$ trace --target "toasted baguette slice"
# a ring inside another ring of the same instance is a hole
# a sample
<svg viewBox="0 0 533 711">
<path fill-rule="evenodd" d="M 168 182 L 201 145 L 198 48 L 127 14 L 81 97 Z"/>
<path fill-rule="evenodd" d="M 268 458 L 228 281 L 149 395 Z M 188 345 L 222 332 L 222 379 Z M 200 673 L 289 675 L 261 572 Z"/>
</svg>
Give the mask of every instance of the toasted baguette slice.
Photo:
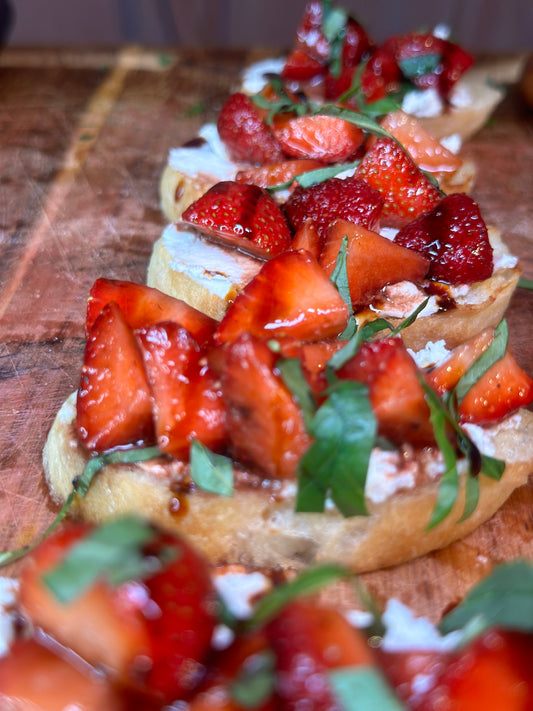
<svg viewBox="0 0 533 711">
<path fill-rule="evenodd" d="M 147 281 L 148 285 L 181 299 L 217 320 L 221 319 L 235 296 L 262 267 L 262 261 L 231 248 L 226 248 L 212 242 L 187 228 L 169 225 L 154 246 L 148 268 Z M 402 331 L 402 336 L 409 347 L 420 351 L 428 341 L 444 340 L 448 348 L 452 348 L 474 335 L 487 326 L 496 326 L 504 315 L 521 273 L 517 261 L 509 252 L 496 230 L 490 229 L 489 234 L 494 253 L 496 268 L 490 279 L 451 291 L 455 306 L 441 311 L 435 306 L 424 311 L 412 325 Z M 382 315 L 395 326 L 408 316 L 426 296 L 419 291 L 414 302 L 410 298 L 405 304 L 401 290 L 391 302 L 386 300 L 357 316 L 360 324 Z"/>
<path fill-rule="evenodd" d="M 521 410 L 495 426 L 485 429 L 477 427 L 471 435 L 482 450 L 506 462 L 506 469 L 500 482 L 480 474 L 480 499 L 474 513 L 464 520 L 460 520 L 464 504 L 464 484 L 452 513 L 432 529 L 427 530 L 439 484 L 434 480 L 421 486 L 398 491 L 381 501 L 368 499 L 369 515 L 345 518 L 331 507 L 324 513 L 294 513 L 294 487 L 236 472 L 236 488 L 232 498 L 208 493 L 191 486 L 184 463 L 162 459 L 136 464 L 115 464 L 106 466 L 98 472 L 84 498 L 76 500 L 73 513 L 83 519 L 99 522 L 127 512 L 139 512 L 168 529 L 184 532 L 207 556 L 213 564 L 240 563 L 250 566 L 297 568 L 320 561 L 335 561 L 349 566 L 356 572 L 369 571 L 398 564 L 443 547 L 467 535 L 496 512 L 515 489 L 525 483 L 533 467 L 533 412 Z M 76 438 L 74 423 L 76 409 L 74 393 L 61 407 L 49 433 L 43 456 L 46 481 L 56 503 L 63 503 L 72 490 L 72 480 L 81 474 L 89 457 Z"/>
</svg>

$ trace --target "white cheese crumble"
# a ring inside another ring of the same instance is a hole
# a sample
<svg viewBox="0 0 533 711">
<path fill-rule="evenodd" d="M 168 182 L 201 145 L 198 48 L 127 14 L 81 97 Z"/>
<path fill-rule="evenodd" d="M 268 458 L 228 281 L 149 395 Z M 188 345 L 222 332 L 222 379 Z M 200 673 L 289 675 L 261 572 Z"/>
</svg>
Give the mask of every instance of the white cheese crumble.
<svg viewBox="0 0 533 711">
<path fill-rule="evenodd" d="M 442 339 L 435 342 L 431 341 L 427 342 L 425 347 L 419 351 L 408 350 L 418 366 L 418 367 L 422 369 L 430 367 L 444 360 L 451 353 L 446 347 L 445 341 Z"/>
<path fill-rule="evenodd" d="M 442 114 L 444 105 L 442 100 L 436 88 L 430 88 L 425 90 L 421 90 L 415 89 L 407 92 L 403 99 L 401 108 L 405 112 L 420 118 L 428 118 L 438 116 Z"/>
<path fill-rule="evenodd" d="M 212 176 L 221 180 L 233 180 L 238 169 L 236 165 L 217 154 L 207 142 L 199 146 L 174 148 L 170 150 L 168 158 L 168 163 L 173 169 L 193 178 L 199 175 Z"/>
<path fill-rule="evenodd" d="M 0 577 L 0 657 L 6 656 L 14 639 L 14 616 L 12 610 L 16 603 L 19 586 L 17 581 L 13 579 L 4 577 Z"/>
<path fill-rule="evenodd" d="M 269 58 L 253 63 L 242 72 L 241 90 L 247 94 L 254 94 L 258 93 L 266 86 L 267 82 L 265 75 L 270 73 L 281 74 L 286 61 L 285 57 L 279 58 Z"/>
<path fill-rule="evenodd" d="M 448 652 L 455 648 L 462 637 L 462 631 L 456 631 L 442 636 L 436 627 L 426 617 L 415 617 L 412 611 L 397 599 L 389 599 L 382 617 L 386 630 L 382 643 L 382 648 L 388 652 L 406 651 L 410 650 L 419 651 L 431 651 Z"/>
<path fill-rule="evenodd" d="M 372 310 L 376 311 L 380 316 L 392 318 L 406 318 L 427 298 L 426 294 L 412 282 L 406 281 L 402 281 L 397 283 L 386 286 L 383 291 L 384 302 L 377 307 L 371 306 Z M 439 311 L 439 307 L 435 296 L 431 296 L 423 310 L 419 313 L 419 318 L 431 315 Z"/>
<path fill-rule="evenodd" d="M 215 572 L 213 579 L 217 591 L 228 608 L 237 619 L 244 620 L 252 617 L 254 601 L 261 595 L 269 591 L 272 587 L 272 581 L 265 575 L 258 571 L 249 572 L 225 570 L 221 572 Z"/>
</svg>

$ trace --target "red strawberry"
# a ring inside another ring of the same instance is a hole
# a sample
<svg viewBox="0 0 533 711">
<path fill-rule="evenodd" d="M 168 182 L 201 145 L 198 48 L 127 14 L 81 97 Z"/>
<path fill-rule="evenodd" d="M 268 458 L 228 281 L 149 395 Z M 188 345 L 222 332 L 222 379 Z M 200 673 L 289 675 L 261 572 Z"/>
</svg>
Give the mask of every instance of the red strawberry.
<svg viewBox="0 0 533 711">
<path fill-rule="evenodd" d="M 222 378 L 223 396 L 228 408 L 227 421 L 231 452 L 239 462 L 256 466 L 270 477 L 283 478 L 295 476 L 299 460 L 310 444 L 301 411 L 290 392 L 275 369 L 276 357 L 266 343 L 249 334 L 244 334 L 226 347 L 225 366 Z"/>
<path fill-rule="evenodd" d="M 342 31 L 344 35 L 340 60 L 340 72 L 338 76 L 333 75 L 330 65 L 325 77 L 325 95 L 327 99 L 337 99 L 351 88 L 354 73 L 356 68 L 359 64 L 368 54 L 372 48 L 372 44 L 363 26 L 352 17 L 348 17 L 345 25 Z"/>
<path fill-rule="evenodd" d="M 385 651 L 380 647 L 376 651 L 381 669 L 398 697 L 405 702 L 407 708 L 411 711 L 426 711 L 426 697 L 435 686 L 450 657 L 450 653 L 436 650 L 425 650 Z M 420 684 L 420 678 L 424 678 L 424 684 Z"/>
<path fill-rule="evenodd" d="M 323 10 L 323 4 L 321 0 L 309 0 L 306 5 L 305 9 L 297 29 L 294 44 L 294 49 L 303 52 L 320 64 L 325 64 L 329 56 L 330 50 L 330 45 L 324 34 L 322 29 L 324 13 Z M 291 55 L 288 56 L 287 65 L 283 71 L 283 77 L 287 79 L 298 79 L 298 76 L 292 76 L 290 72 L 292 64 Z"/>
<path fill-rule="evenodd" d="M 261 187 L 265 188 L 290 182 L 297 176 L 309 171 L 316 170 L 324 167 L 324 163 L 320 161 L 302 158 L 304 159 L 283 160 L 283 162 L 255 167 L 251 167 L 240 170 L 236 176 L 236 181 L 242 183 L 252 183 Z"/>
<path fill-rule="evenodd" d="M 420 253 L 431 261 L 428 278 L 447 282 L 453 284 L 467 284 L 487 279 L 492 275 L 493 267 L 492 248 L 489 241 L 487 229 L 476 202 L 469 195 L 457 193 L 446 196 L 439 201 L 431 211 L 415 220 L 401 229 L 394 239 L 396 243 L 414 250 Z"/>
<path fill-rule="evenodd" d="M 83 445 L 90 450 L 104 451 L 118 446 L 153 441 L 153 428 L 151 396 L 138 343 L 121 310 L 115 302 L 109 302 L 102 310 L 93 325 L 87 339 L 80 383 L 77 398 L 77 415 L 76 424 L 78 436 Z"/>
<path fill-rule="evenodd" d="M 411 158 L 394 139 L 382 138 L 373 144 L 361 161 L 356 171 L 356 175 L 382 194 L 384 200 L 383 211 L 384 222 L 390 226 L 401 227 L 420 215 L 432 209 L 442 197 L 441 192 L 417 166 Z"/>
<path fill-rule="evenodd" d="M 95 281 L 91 289 L 87 305 L 86 334 L 88 336 L 93 323 L 104 306 L 111 301 L 115 301 L 120 307 L 130 328 L 135 329 L 142 328 L 161 321 L 174 321 L 187 329 L 199 344 L 203 344 L 211 337 L 217 322 L 213 319 L 182 301 L 148 286 L 127 281 L 100 278 Z"/>
<path fill-rule="evenodd" d="M 364 342 L 359 350 L 338 372 L 339 377 L 358 381 L 366 384 L 369 390 L 369 396 L 373 411 L 377 419 L 379 433 L 398 445 L 410 443 L 417 447 L 434 443 L 433 430 L 428 418 L 430 414 L 423 389 L 418 378 L 418 369 L 401 338 L 385 338 L 370 342 Z"/>
<path fill-rule="evenodd" d="M 263 120 L 264 115 L 247 95 L 240 93 L 234 93 L 226 101 L 220 112 L 217 123 L 218 133 L 233 161 L 260 164 L 279 162 L 285 158 L 271 130 Z"/>
<path fill-rule="evenodd" d="M 307 251 L 318 260 L 321 248 L 321 241 L 320 234 L 312 219 L 308 218 L 295 232 L 292 242 L 292 249 L 297 250 L 302 249 Z"/>
<path fill-rule="evenodd" d="M 288 56 L 281 75 L 284 80 L 301 82 L 310 80 L 319 75 L 324 71 L 324 67 L 323 63 L 312 57 L 305 51 L 301 49 L 293 49 Z"/>
<path fill-rule="evenodd" d="M 438 711 L 438 709 L 447 708 L 459 711 L 476 711 L 480 709 L 487 711 L 529 711 L 533 706 L 533 679 L 531 672 L 533 661 L 533 645 L 531 636 L 524 633 L 491 629 L 480 636 L 477 640 L 455 655 L 441 676 L 436 686 L 428 695 L 422 707 L 423 711 Z"/>
<path fill-rule="evenodd" d="M 244 287 L 226 313 L 214 335 L 215 343 L 220 344 L 235 340 L 240 335 L 247 332 L 261 338 L 279 338 L 289 336 L 304 342 L 337 337 L 346 326 L 349 315 L 348 308 L 339 293 L 311 254 L 304 251 L 289 251 L 266 262 L 258 274 Z"/>
<path fill-rule="evenodd" d="M 223 181 L 215 185 L 186 209 L 181 219 L 215 240 L 225 243 L 264 258 L 278 254 L 290 248 L 291 236 L 286 220 L 280 208 L 267 191 L 255 185 L 243 184 L 233 181 Z"/>
<path fill-rule="evenodd" d="M 341 163 L 350 159 L 362 145 L 365 137 L 363 131 L 351 123 L 338 118 L 325 115 L 313 115 L 295 116 L 279 114 L 274 119 L 272 130 L 285 155 L 295 158 L 305 158 L 317 160 L 326 163 Z"/>
<path fill-rule="evenodd" d="M 330 227 L 319 257 L 319 262 L 328 275 L 332 275 L 344 236 L 348 239 L 346 260 L 348 280 L 352 302 L 359 305 L 364 304 L 386 285 L 404 281 L 418 282 L 422 281 L 429 267 L 429 261 L 414 251 L 399 246 L 385 237 L 362 226 L 343 220 L 337 220 Z"/>
<path fill-rule="evenodd" d="M 383 99 L 387 94 L 398 92 L 402 79 L 401 72 L 396 61 L 389 51 L 383 48 L 378 48 L 371 55 L 363 71 L 361 78 L 361 89 L 368 104 Z"/>
<path fill-rule="evenodd" d="M 70 552 L 76 556 L 76 546 L 84 542 L 95 529 L 85 524 L 72 523 L 49 536 L 36 550 L 22 572 L 20 598 L 22 609 L 37 626 L 90 663 L 104 666 L 122 683 L 150 693 L 160 700 L 168 703 L 191 691 L 202 678 L 215 623 L 215 595 L 207 563 L 183 539 L 154 530 L 137 549 L 137 555 L 149 564 L 142 579 L 131 578 L 116 584 L 110 582 L 109 573 L 96 571 L 94 579 L 72 599 L 62 602 L 43 580 L 43 576 L 56 569 Z"/>
<path fill-rule="evenodd" d="M 329 673 L 333 668 L 374 665 L 374 658 L 364 635 L 350 625 L 344 616 L 336 609 L 323 607 L 308 598 L 291 601 L 266 627 L 266 633 L 277 658 L 278 678 L 277 690 L 284 709 L 315 711 L 338 711 L 341 707 L 334 694 L 329 681 Z"/>
<path fill-rule="evenodd" d="M 136 332 L 143 351 L 145 367 L 152 394 L 156 437 L 160 449 L 177 458 L 188 459 L 191 440 L 196 439 L 212 450 L 219 450 L 225 440 L 225 409 L 215 376 L 202 359 L 202 351 L 187 330 L 172 322 L 167 322 L 154 325 Z"/>
<path fill-rule="evenodd" d="M 383 200 L 379 192 L 358 178 L 351 177 L 346 179 L 332 178 L 309 188 L 296 187 L 285 204 L 285 211 L 292 226 L 295 231 L 302 227 L 307 219 L 311 218 L 318 230 L 322 240 L 325 238 L 329 225 L 337 219 L 344 219 L 364 226 L 370 229 L 378 229 L 382 210 Z"/>
</svg>

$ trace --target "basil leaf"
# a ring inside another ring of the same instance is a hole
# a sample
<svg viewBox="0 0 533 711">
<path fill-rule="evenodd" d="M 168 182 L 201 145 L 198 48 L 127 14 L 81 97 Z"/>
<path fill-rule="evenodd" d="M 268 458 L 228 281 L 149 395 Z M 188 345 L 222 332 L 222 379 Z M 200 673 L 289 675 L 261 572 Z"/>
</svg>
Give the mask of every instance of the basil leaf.
<svg viewBox="0 0 533 711">
<path fill-rule="evenodd" d="M 520 277 L 518 283 L 518 287 L 526 289 L 531 290 L 533 289 L 533 279 L 529 279 L 522 277 Z"/>
<path fill-rule="evenodd" d="M 427 74 L 433 74 L 437 71 L 442 60 L 442 55 L 438 53 L 434 53 L 403 59 L 398 61 L 398 64 L 404 76 L 411 79 L 423 76 Z"/>
<path fill-rule="evenodd" d="M 481 456 L 482 460 L 481 467 L 481 471 L 487 476 L 498 481 L 500 480 L 504 472 L 505 468 L 505 462 L 501 460 L 495 458 L 488 455 L 482 454 Z"/>
<path fill-rule="evenodd" d="M 504 318 L 495 330 L 494 338 L 489 346 L 468 369 L 454 388 L 459 404 L 473 385 L 475 385 L 490 367 L 504 356 L 508 345 L 508 327 Z"/>
<path fill-rule="evenodd" d="M 313 170 L 306 171 L 298 175 L 286 182 L 271 186 L 267 186 L 266 190 L 271 193 L 289 189 L 294 181 L 303 188 L 307 188 L 321 183 L 337 175 L 346 171 L 353 170 L 359 165 L 360 161 L 358 160 L 351 163 L 338 165 L 333 165 Z"/>
<path fill-rule="evenodd" d="M 110 521 L 93 530 L 89 535 L 74 545 L 59 565 L 44 575 L 43 580 L 61 603 L 68 603 L 80 595 L 96 581 L 105 578 L 115 585 L 130 579 L 143 577 L 154 569 L 154 556 L 147 557 L 143 556 L 142 547 L 154 539 L 155 531 L 149 523 L 135 516 L 128 516 Z"/>
<path fill-rule="evenodd" d="M 376 666 L 360 665 L 351 667 L 333 669 L 327 674 L 335 695 L 344 711 L 365 711 L 369 709 L 379 709 L 379 711 L 402 711 L 406 710 Z"/>
<path fill-rule="evenodd" d="M 212 452 L 197 440 L 192 440 L 190 450 L 190 469 L 191 477 L 196 484 L 203 490 L 213 493 L 226 496 L 232 496 L 234 491 L 233 478 L 233 464 L 231 460 L 224 456 Z"/>
<path fill-rule="evenodd" d="M 272 651 L 266 650 L 246 659 L 246 666 L 241 668 L 236 678 L 229 686 L 230 696 L 240 707 L 254 709 L 262 705 L 274 692 L 276 680 L 275 670 L 276 664 L 275 656 Z"/>
<path fill-rule="evenodd" d="M 391 330 L 391 336 L 395 336 L 414 322 L 418 316 L 424 309 L 427 305 L 429 301 L 429 296 L 407 317 L 395 328 Z"/>
<path fill-rule="evenodd" d="M 479 628 L 499 627 L 533 633 L 533 565 L 528 561 L 518 559 L 498 566 L 466 595 L 460 604 L 444 617 L 439 626 L 440 630 L 444 633 L 463 628 L 476 619 L 481 623 Z"/>
<path fill-rule="evenodd" d="M 326 104 L 315 112 L 318 115 L 325 115 L 344 120 L 356 126 L 361 129 L 379 137 L 387 137 L 397 141 L 393 136 L 376 121 L 369 116 L 346 108 L 330 104 Z"/>
<path fill-rule="evenodd" d="M 328 397 L 317 411 L 311 424 L 310 433 L 315 440 L 299 462 L 299 484 L 296 505 L 296 512 L 323 510 L 326 492 L 330 492 L 332 500 L 344 516 L 363 515 L 367 514 L 364 492 L 369 460 L 376 434 L 376 421 L 369 401 L 367 388 L 363 384 L 347 380 L 338 382 L 327 390 Z M 316 509 L 319 504 L 323 509 Z"/>
<path fill-rule="evenodd" d="M 353 578 L 353 573 L 349 569 L 334 563 L 327 563 L 305 569 L 297 577 L 274 588 L 260 599 L 257 604 L 252 618 L 246 622 L 246 626 L 253 627 L 263 624 L 277 615 L 281 609 L 294 599 L 306 595 L 312 594 L 335 582 Z"/>
<path fill-rule="evenodd" d="M 342 8 L 324 8 L 324 14 L 322 26 L 322 30 L 329 44 L 329 49 L 328 66 L 333 77 L 339 78 L 342 68 L 342 55 L 343 45 L 346 34 L 347 12 Z"/>
<path fill-rule="evenodd" d="M 297 401 L 302 411 L 307 429 L 309 429 L 311 421 L 316 411 L 316 403 L 312 392 L 303 374 L 300 360 L 296 358 L 278 360 L 277 367 L 283 380 Z"/>
<path fill-rule="evenodd" d="M 347 255 L 348 239 L 345 234 L 342 240 L 330 280 L 336 287 L 347 306 L 349 311 L 349 320 L 344 330 L 338 338 L 345 339 L 351 338 L 355 333 L 357 329 L 357 325 L 354 314 L 350 291 L 347 267 Z"/>
<path fill-rule="evenodd" d="M 463 512 L 459 522 L 467 519 L 473 512 L 477 506 L 479 499 L 479 477 L 473 474 L 469 470 L 465 474 L 465 504 Z"/>
</svg>

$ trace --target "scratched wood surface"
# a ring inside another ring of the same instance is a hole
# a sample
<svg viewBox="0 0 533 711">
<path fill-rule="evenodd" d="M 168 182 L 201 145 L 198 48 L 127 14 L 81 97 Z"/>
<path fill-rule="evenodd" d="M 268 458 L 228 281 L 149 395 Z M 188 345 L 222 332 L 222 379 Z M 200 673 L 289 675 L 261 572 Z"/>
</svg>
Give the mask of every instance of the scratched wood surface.
<svg viewBox="0 0 533 711">
<path fill-rule="evenodd" d="M 257 57 L 254 52 L 189 50 L 161 53 L 131 48 L 114 51 L 85 52 L 65 50 L 7 49 L 0 56 L 0 549 L 27 544 L 53 520 L 57 508 L 49 501 L 42 479 L 41 452 L 49 426 L 62 401 L 76 386 L 82 359 L 85 300 L 93 281 L 100 276 L 144 281 L 151 246 L 165 226 L 158 207 L 157 183 L 169 149 L 193 137 L 202 122 L 214 118 L 243 65 Z M 496 516 L 467 539 L 411 563 L 363 577 L 380 602 L 393 595 L 435 619 L 497 562 L 521 555 L 533 559 L 533 483 L 518 490 Z M 486 219 L 501 228 L 514 252 L 520 256 L 526 277 L 533 277 L 533 119 L 513 87 L 491 121 L 463 150 L 477 163 L 478 177 L 474 193 Z M 513 348 L 521 365 L 533 374 L 532 347 L 533 293 L 521 289 L 514 298 L 509 314 Z"/>
</svg>

